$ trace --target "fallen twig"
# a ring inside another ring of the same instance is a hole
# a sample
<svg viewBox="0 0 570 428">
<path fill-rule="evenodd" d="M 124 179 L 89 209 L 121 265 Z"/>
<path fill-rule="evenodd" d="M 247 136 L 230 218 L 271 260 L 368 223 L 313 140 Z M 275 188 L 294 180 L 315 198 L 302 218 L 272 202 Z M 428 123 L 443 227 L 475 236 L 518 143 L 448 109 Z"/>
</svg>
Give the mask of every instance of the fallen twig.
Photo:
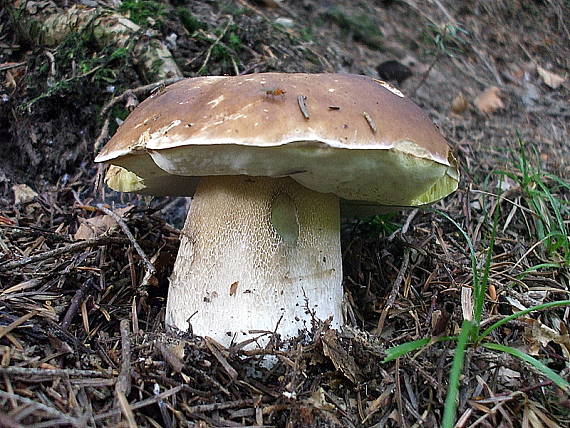
<svg viewBox="0 0 570 428">
<path fill-rule="evenodd" d="M 100 133 L 98 137 L 95 142 L 93 152 L 97 153 L 105 140 L 108 136 L 110 117 L 108 114 L 105 119 Z"/>
<path fill-rule="evenodd" d="M 138 426 L 136 423 L 134 414 L 132 409 L 125 395 L 122 391 L 116 391 L 117 398 L 121 411 L 125 417 L 127 421 L 129 428 L 137 428 Z"/>
<path fill-rule="evenodd" d="M 0 373 L 8 375 L 24 376 L 28 377 L 31 376 L 54 377 L 93 377 L 110 376 L 110 374 L 103 371 L 95 370 L 69 369 L 46 369 L 26 367 L 17 367 L 11 366 L 9 367 L 0 367 Z"/>
<path fill-rule="evenodd" d="M 131 369 L 131 350 L 129 320 L 124 319 L 120 321 L 121 345 L 121 351 L 122 361 L 121 370 L 117 380 L 116 387 L 115 386 L 116 391 L 121 391 L 125 396 L 129 395 L 131 388 L 131 377 L 130 373 Z"/>
<path fill-rule="evenodd" d="M 123 243 L 128 242 L 123 238 L 113 237 L 103 234 L 103 235 L 82 241 L 77 242 L 61 247 L 15 261 L 7 262 L 0 264 L 0 272 L 4 272 L 9 270 L 19 268 L 34 263 L 59 256 L 67 253 L 81 250 L 90 247 L 114 243 Z"/>
<path fill-rule="evenodd" d="M 386 317 L 388 313 L 395 301 L 399 291 L 400 286 L 403 281 L 409 263 L 410 253 L 410 249 L 406 248 L 404 252 L 404 256 L 400 270 L 396 279 L 394 282 L 391 292 L 388 298 L 385 306 L 380 316 L 377 326 L 375 330 L 375 334 L 380 335 L 383 329 Z"/>
<path fill-rule="evenodd" d="M 161 353 L 164 359 L 171 367 L 174 372 L 181 373 L 184 368 L 184 364 L 180 358 L 176 355 L 163 343 L 157 341 L 156 345 L 158 349 Z"/>
<path fill-rule="evenodd" d="M 31 407 L 32 408 L 38 409 L 48 414 L 59 418 L 66 423 L 77 427 L 81 427 L 85 426 L 85 421 L 75 418 L 64 413 L 52 407 L 43 404 L 22 396 L 12 393 L 10 393 L 0 390 L 0 397 L 11 399 L 14 399 Z"/>
<path fill-rule="evenodd" d="M 134 411 L 135 410 L 151 405 L 156 403 L 160 400 L 162 400 L 172 395 L 177 394 L 181 390 L 185 388 L 185 385 L 180 385 L 169 390 L 157 395 L 141 401 L 130 404 L 130 409 Z M 115 409 L 110 411 L 96 415 L 92 418 L 96 421 L 106 419 L 121 413 L 121 409 Z"/>
<path fill-rule="evenodd" d="M 209 61 L 212 51 L 213 50 L 215 46 L 217 46 L 225 35 L 228 30 L 230 26 L 233 22 L 233 18 L 229 15 L 228 21 L 224 29 L 207 50 L 205 59 L 203 63 L 198 71 L 198 75 L 202 75 L 201 74 Z"/>
<path fill-rule="evenodd" d="M 243 399 L 245 400 L 227 401 L 229 402 L 207 404 L 201 405 L 192 406 L 184 405 L 186 411 L 190 413 L 199 413 L 210 412 L 220 410 L 253 405 L 258 400 L 250 399 Z"/>
<path fill-rule="evenodd" d="M 185 78 L 178 76 L 166 79 L 165 79 L 135 88 L 126 90 L 126 91 L 110 100 L 102 109 L 100 113 L 101 117 L 105 117 L 105 119 L 99 135 L 95 142 L 93 149 L 94 153 L 97 153 L 105 141 L 108 136 L 110 119 L 109 110 L 115 105 L 126 100 L 131 96 L 138 96 L 146 94 L 155 90 L 158 88 L 170 85 Z"/>
<path fill-rule="evenodd" d="M 62 330 L 67 330 L 69 327 L 78 310 L 80 304 L 83 302 L 85 295 L 93 285 L 93 278 L 91 277 L 82 283 L 80 287 L 76 292 L 72 299 L 69 307 L 65 314 L 61 326 Z"/>
<path fill-rule="evenodd" d="M 297 98 L 299 108 L 301 111 L 305 119 L 309 119 L 310 117 L 307 107 L 306 103 L 307 97 L 303 95 L 299 95 Z"/>
<path fill-rule="evenodd" d="M 124 221 L 120 216 L 111 210 L 103 206 L 103 204 L 97 204 L 97 209 L 112 217 L 119 225 L 145 264 L 146 270 L 153 274 L 156 274 L 156 269 L 150 261 L 140 246 L 137 242 Z"/>
<path fill-rule="evenodd" d="M 398 425 L 404 427 L 408 426 L 404 417 L 403 412 L 402 392 L 401 388 L 400 373 L 400 360 L 401 359 L 397 358 L 395 364 L 395 381 L 396 395 L 395 393 L 396 398 L 398 413 L 397 412 L 398 420 Z"/>
<path fill-rule="evenodd" d="M 220 363 L 225 370 L 228 375 L 234 380 L 238 379 L 238 374 L 236 370 L 230 365 L 226 358 L 225 358 L 217 347 L 217 343 L 213 339 L 209 337 L 205 337 L 205 343 L 208 348 L 212 354 Z"/>
</svg>

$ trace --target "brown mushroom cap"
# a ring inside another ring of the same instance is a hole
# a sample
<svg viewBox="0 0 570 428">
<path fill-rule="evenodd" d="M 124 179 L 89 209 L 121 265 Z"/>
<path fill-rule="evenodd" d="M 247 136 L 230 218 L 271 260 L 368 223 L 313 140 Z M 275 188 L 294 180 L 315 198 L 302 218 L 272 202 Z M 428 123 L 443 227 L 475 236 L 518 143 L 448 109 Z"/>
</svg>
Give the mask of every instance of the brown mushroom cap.
<svg viewBox="0 0 570 428">
<path fill-rule="evenodd" d="M 116 190 L 163 195 L 167 194 L 192 195 L 198 177 L 212 175 L 247 175 L 276 177 L 289 176 L 310 189 L 325 193 L 334 193 L 344 200 L 360 206 L 413 206 L 429 203 L 442 198 L 456 189 L 459 176 L 456 163 L 445 140 L 423 111 L 394 88 L 384 82 L 369 77 L 345 74 L 299 74 L 266 73 L 231 77 L 202 77 L 183 80 L 148 98 L 135 109 L 96 158 L 96 162 L 107 162 L 123 168 L 110 170 L 106 182 Z"/>
</svg>

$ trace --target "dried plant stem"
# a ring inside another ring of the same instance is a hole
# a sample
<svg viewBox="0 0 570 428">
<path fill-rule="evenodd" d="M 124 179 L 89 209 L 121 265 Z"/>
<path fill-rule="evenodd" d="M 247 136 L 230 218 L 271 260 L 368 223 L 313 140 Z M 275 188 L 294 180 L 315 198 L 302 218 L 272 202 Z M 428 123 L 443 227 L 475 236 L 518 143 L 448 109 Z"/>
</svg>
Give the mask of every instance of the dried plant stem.
<svg viewBox="0 0 570 428">
<path fill-rule="evenodd" d="M 421 88 L 427 79 L 427 78 L 435 65 L 441 58 L 443 56 L 443 52 L 438 52 L 430 64 L 428 68 L 423 74 L 419 82 L 414 88 L 411 92 L 411 97 L 415 96 L 416 92 Z"/>
<path fill-rule="evenodd" d="M 410 249 L 406 248 L 404 256 L 400 270 L 396 279 L 394 282 L 391 292 L 388 298 L 385 306 L 380 316 L 377 327 L 375 330 L 375 334 L 380 335 L 382 331 L 384 326 L 385 320 L 389 311 L 394 303 L 398 294 L 400 286 L 403 281 L 404 277 L 408 267 L 410 255 Z"/>
<path fill-rule="evenodd" d="M 93 377 L 110 376 L 103 371 L 93 370 L 69 369 L 47 369 L 23 367 L 12 367 L 0 367 L 0 373 L 9 375 L 22 376 L 62 377 Z"/>
<path fill-rule="evenodd" d="M 105 207 L 101 204 L 97 204 L 97 209 L 112 217 L 119 225 L 139 255 L 142 259 L 147 271 L 152 274 L 156 274 L 156 269 L 150 261 L 140 246 L 137 242 L 133 235 L 124 221 L 119 215 Z"/>
<path fill-rule="evenodd" d="M 226 25 L 221 33 L 209 47 L 206 53 L 206 56 L 203 63 L 198 71 L 198 75 L 202 75 L 201 74 L 207 65 L 209 61 L 212 52 L 215 46 L 218 45 L 223 38 L 227 32 L 230 26 L 233 22 L 233 19 L 230 15 Z"/>
<path fill-rule="evenodd" d="M 127 241 L 123 238 L 111 237 L 105 234 L 83 241 L 75 242 L 63 247 L 58 248 L 28 257 L 15 261 L 7 262 L 0 265 L 0 272 L 4 272 L 10 270 L 23 267 L 23 266 L 56 257 L 64 254 L 81 250 L 86 248 L 113 243 L 124 243 Z"/>
<path fill-rule="evenodd" d="M 162 86 L 167 86 L 171 84 L 175 83 L 183 79 L 183 77 L 173 77 L 171 78 L 165 79 L 145 85 L 130 89 L 115 97 L 105 105 L 101 111 L 101 116 L 105 115 L 112 107 L 118 103 L 125 101 L 132 95 L 138 96 L 146 94 Z"/>
<path fill-rule="evenodd" d="M 12 393 L 10 393 L 0 390 L 0 397 L 10 399 L 14 399 L 33 408 L 37 409 L 46 413 L 50 415 L 58 418 L 66 423 L 76 427 L 81 427 L 85 426 L 85 422 L 81 420 L 68 415 L 52 407 L 43 404 L 22 396 Z"/>
</svg>

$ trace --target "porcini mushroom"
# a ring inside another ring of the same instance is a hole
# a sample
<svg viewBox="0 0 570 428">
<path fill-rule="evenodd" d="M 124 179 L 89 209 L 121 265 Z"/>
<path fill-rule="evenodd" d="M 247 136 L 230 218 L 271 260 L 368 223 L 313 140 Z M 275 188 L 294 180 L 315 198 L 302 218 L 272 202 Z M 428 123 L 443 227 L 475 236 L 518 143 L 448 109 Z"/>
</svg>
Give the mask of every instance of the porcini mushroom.
<svg viewBox="0 0 570 428">
<path fill-rule="evenodd" d="M 212 337 L 224 344 L 249 338 L 252 331 L 275 330 L 285 338 L 297 335 L 314 317 L 322 320 L 332 317 L 333 328 L 342 325 L 342 276 L 339 205 L 345 215 L 375 214 L 387 206 L 400 207 L 424 205 L 438 200 L 457 189 L 459 170 L 447 144 L 425 113 L 396 89 L 377 79 L 349 74 L 293 74 L 271 73 L 228 77 L 202 77 L 183 80 L 148 98 L 133 111 L 95 160 L 113 164 L 105 180 L 112 189 L 158 195 L 181 195 L 194 196 L 181 237 L 181 244 L 170 283 L 166 314 L 166 325 Z"/>
</svg>

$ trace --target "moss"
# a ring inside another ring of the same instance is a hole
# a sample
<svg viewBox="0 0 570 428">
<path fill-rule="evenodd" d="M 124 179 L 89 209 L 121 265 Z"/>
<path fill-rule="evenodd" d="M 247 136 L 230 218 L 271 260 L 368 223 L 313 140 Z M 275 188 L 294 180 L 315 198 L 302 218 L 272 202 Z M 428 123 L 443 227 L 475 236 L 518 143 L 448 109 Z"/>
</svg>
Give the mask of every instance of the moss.
<svg viewBox="0 0 570 428">
<path fill-rule="evenodd" d="M 93 43 L 91 29 L 86 29 L 85 31 L 70 33 L 52 52 L 56 67 L 52 68 L 50 59 L 39 51 L 37 55 L 33 55 L 34 60 L 29 62 L 29 72 L 26 79 L 26 93 L 19 109 L 28 110 L 39 101 L 49 97 L 77 94 L 99 93 L 104 95 L 106 86 L 111 85 L 120 86 L 121 75 L 125 69 L 129 69 L 131 65 L 129 52 L 129 48 L 117 48 L 110 46 L 100 49 Z"/>
<path fill-rule="evenodd" d="M 187 8 L 183 7 L 176 8 L 176 14 L 180 20 L 182 24 L 186 29 L 189 33 L 193 33 L 201 29 L 203 30 L 207 29 L 207 24 L 201 21 L 194 16 Z"/>
<path fill-rule="evenodd" d="M 160 24 L 166 13 L 166 7 L 161 3 L 148 0 L 124 0 L 119 7 L 118 11 L 128 16 L 131 21 L 142 27 L 149 27 L 149 22 L 148 17 Z"/>
<path fill-rule="evenodd" d="M 240 51 L 243 47 L 243 43 L 239 36 L 234 32 L 232 31 L 224 37 L 224 40 L 228 46 L 236 52 L 236 53 Z"/>
</svg>

